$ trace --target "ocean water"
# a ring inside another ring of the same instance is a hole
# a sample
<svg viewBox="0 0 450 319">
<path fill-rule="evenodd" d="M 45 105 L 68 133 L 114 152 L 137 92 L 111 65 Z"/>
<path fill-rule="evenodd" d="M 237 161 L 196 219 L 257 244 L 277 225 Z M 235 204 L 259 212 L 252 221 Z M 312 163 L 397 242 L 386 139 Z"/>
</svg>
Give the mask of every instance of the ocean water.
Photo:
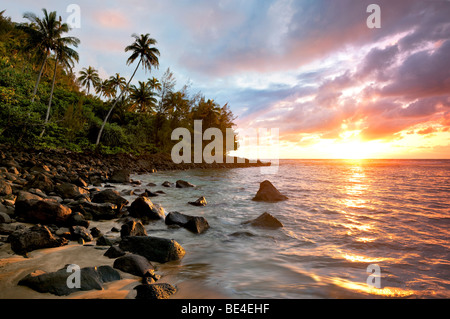
<svg viewBox="0 0 450 319">
<path fill-rule="evenodd" d="M 173 171 L 131 176 L 142 181 L 141 190 L 163 190 L 167 194 L 152 198 L 153 202 L 162 206 L 166 212 L 176 211 L 207 218 L 211 228 L 205 233 L 197 236 L 182 228 L 176 229 L 169 228 L 161 221 L 147 225 L 148 235 L 175 239 L 186 249 L 186 256 L 179 262 L 164 265 L 163 270 L 172 274 L 178 282 L 190 281 L 199 286 L 215 289 L 233 298 L 450 298 L 450 160 L 281 160 L 276 174 L 266 174 L 259 168 Z M 255 202 L 251 200 L 263 180 L 270 180 L 280 192 L 288 196 L 289 200 L 276 203 Z M 285 227 L 275 230 L 261 229 L 241 224 L 265 212 L 271 213 L 283 223 Z M 172 182 L 182 178 L 197 186 L 189 189 L 166 188 L 159 185 L 165 180 Z M 209 203 L 206 207 L 195 207 L 186 203 L 204 195 Z M 368 269 L 371 264 L 380 271 L 376 279 Z M 379 287 L 372 287 L 366 282 L 371 274 L 371 283 L 380 283 Z M 156 187 L 144 187 L 149 182 L 157 183 Z M 119 186 L 126 189 L 131 186 Z"/>
</svg>

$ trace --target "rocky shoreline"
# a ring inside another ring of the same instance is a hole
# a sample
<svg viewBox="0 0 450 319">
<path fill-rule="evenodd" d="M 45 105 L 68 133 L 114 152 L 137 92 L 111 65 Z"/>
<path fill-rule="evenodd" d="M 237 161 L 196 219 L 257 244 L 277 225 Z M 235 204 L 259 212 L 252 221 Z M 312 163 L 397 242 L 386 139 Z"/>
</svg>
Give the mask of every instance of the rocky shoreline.
<svg viewBox="0 0 450 319">
<path fill-rule="evenodd" d="M 186 253 L 183 247 L 174 240 L 149 236 L 146 232 L 145 225 L 155 220 L 163 220 L 168 227 L 182 227 L 198 235 L 211 227 L 203 217 L 185 215 L 178 212 L 171 212 L 166 216 L 160 206 L 153 204 L 150 198 L 158 195 L 146 190 L 131 203 L 114 189 L 113 183 L 140 185 L 140 181 L 130 180 L 130 174 L 149 173 L 161 170 L 260 166 L 264 163 L 181 165 L 173 164 L 170 159 L 161 155 L 138 157 L 127 155 L 106 156 L 58 151 L 17 150 L 10 147 L 0 147 L 0 246 L 8 247 L 13 254 L 27 258 L 35 251 L 72 245 L 79 245 L 105 251 L 100 254 L 112 261 L 107 264 L 79 269 L 81 286 L 69 287 L 70 265 L 62 265 L 55 272 L 46 272 L 39 269 L 34 269 L 18 281 L 18 285 L 28 287 L 40 293 L 48 293 L 58 296 L 66 296 L 78 291 L 101 290 L 105 284 L 122 279 L 124 273 L 140 277 L 142 283 L 134 287 L 137 299 L 167 299 L 178 290 L 168 283 L 158 283 L 160 276 L 155 273 L 154 263 L 161 264 L 181 260 Z M 254 226 L 271 227 L 282 227 L 281 223 L 265 212 L 258 220 L 248 222 Z M 114 236 L 104 235 L 96 225 L 104 221 L 116 221 L 121 229 L 114 227 L 107 233 L 114 232 Z M 280 193 L 266 180 L 261 190 L 269 194 L 263 200 L 271 200 L 270 193 L 275 192 L 274 200 L 279 200 Z M 189 188 L 195 186 L 182 180 L 164 187 Z M 206 197 L 201 197 L 190 205 L 203 206 L 207 204 Z"/>
</svg>

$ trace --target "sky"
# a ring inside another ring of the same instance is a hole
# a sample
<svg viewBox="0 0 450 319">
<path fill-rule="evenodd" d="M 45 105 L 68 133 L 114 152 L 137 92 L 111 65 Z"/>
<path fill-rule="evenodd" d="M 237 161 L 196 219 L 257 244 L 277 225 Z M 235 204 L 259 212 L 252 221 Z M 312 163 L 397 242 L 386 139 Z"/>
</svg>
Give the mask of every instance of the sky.
<svg viewBox="0 0 450 319">
<path fill-rule="evenodd" d="M 135 67 L 125 65 L 128 55 L 123 49 L 133 41 L 131 34 L 148 33 L 157 40 L 157 47 L 161 53 L 159 69 L 145 73 L 142 69 L 137 73 L 134 82 L 141 81 L 153 76 L 160 77 L 169 66 L 176 76 L 179 89 L 189 82 L 192 94 L 199 92 L 223 105 L 227 103 L 237 118 L 235 122 L 242 138 L 248 135 L 248 144 L 253 145 L 252 132 L 270 132 L 271 141 L 260 138 L 255 147 L 242 147 L 240 155 L 253 157 L 310 158 L 450 158 L 450 1 L 418 0 L 233 0 L 99 1 L 16 0 L 3 3 L 0 9 L 6 9 L 5 15 L 18 22 L 24 22 L 23 13 L 30 11 L 42 16 L 41 9 L 56 10 L 63 19 L 69 19 L 68 6 L 75 3 L 80 9 L 80 28 L 74 28 L 70 33 L 82 40 L 79 47 L 80 61 L 75 70 L 90 66 L 97 68 L 103 79 L 118 72 L 129 79 Z M 380 7 L 380 28 L 368 28 L 367 21 L 373 13 L 366 8 L 373 3 Z"/>
</svg>

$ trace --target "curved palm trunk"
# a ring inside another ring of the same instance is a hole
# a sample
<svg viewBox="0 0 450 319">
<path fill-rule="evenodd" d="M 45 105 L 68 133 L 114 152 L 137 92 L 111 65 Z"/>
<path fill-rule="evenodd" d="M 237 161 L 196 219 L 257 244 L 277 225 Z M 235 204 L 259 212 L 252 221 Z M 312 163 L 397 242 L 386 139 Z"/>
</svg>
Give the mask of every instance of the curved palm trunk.
<svg viewBox="0 0 450 319">
<path fill-rule="evenodd" d="M 50 95 L 47 112 L 46 114 L 46 118 L 45 118 L 43 131 L 41 132 L 40 137 L 41 137 L 44 135 L 49 119 L 51 107 L 52 100 L 54 89 L 56 77 L 57 66 L 58 60 L 58 56 L 55 62 L 54 72 L 52 81 L 52 85 Z"/>
<path fill-rule="evenodd" d="M 34 102 L 36 94 L 37 94 L 38 84 L 39 86 L 40 81 L 44 68 L 46 62 L 48 58 L 48 55 L 49 51 L 47 50 L 42 64 L 36 82 L 33 92 L 31 102 Z"/>
<path fill-rule="evenodd" d="M 129 86 L 139 67 L 142 60 L 139 60 L 139 62 L 135 70 L 127 84 L 125 89 L 123 90 L 110 109 L 105 118 L 99 132 L 98 137 L 97 135 L 96 146 L 98 146 L 99 145 L 104 128 L 113 110 L 124 93 L 128 90 Z"/>
</svg>

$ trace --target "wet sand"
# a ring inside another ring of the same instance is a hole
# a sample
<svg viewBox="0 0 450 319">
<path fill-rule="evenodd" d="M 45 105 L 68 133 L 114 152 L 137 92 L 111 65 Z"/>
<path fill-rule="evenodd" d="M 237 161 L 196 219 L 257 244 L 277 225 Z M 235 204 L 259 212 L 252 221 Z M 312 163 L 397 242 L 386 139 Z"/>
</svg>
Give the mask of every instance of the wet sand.
<svg viewBox="0 0 450 319">
<path fill-rule="evenodd" d="M 48 293 L 40 293 L 24 286 L 16 285 L 19 281 L 27 275 L 37 270 L 42 270 L 46 272 L 54 272 L 69 264 L 77 264 L 82 268 L 106 265 L 113 266 L 114 260 L 104 256 L 107 247 L 98 248 L 94 241 L 84 246 L 72 241 L 66 246 L 54 248 L 36 250 L 29 253 L 28 258 L 14 254 L 8 242 L 0 246 L 0 299 L 134 299 L 137 293 L 133 288 L 141 283 L 141 278 L 118 270 L 121 276 L 121 280 L 104 284 L 102 290 L 81 291 L 65 296 L 58 296 Z M 162 277 L 157 283 L 169 283 L 177 287 L 177 292 L 170 298 L 177 299 L 223 299 L 228 297 L 219 291 L 203 285 L 194 279 L 179 278 L 177 274 L 182 267 L 179 263 L 160 264 L 152 262 L 156 269 L 155 273 Z M 120 229 L 120 224 L 112 221 L 92 222 L 90 226 L 97 227 L 108 237 L 120 236 L 119 233 L 108 231 L 114 226 Z"/>
</svg>

